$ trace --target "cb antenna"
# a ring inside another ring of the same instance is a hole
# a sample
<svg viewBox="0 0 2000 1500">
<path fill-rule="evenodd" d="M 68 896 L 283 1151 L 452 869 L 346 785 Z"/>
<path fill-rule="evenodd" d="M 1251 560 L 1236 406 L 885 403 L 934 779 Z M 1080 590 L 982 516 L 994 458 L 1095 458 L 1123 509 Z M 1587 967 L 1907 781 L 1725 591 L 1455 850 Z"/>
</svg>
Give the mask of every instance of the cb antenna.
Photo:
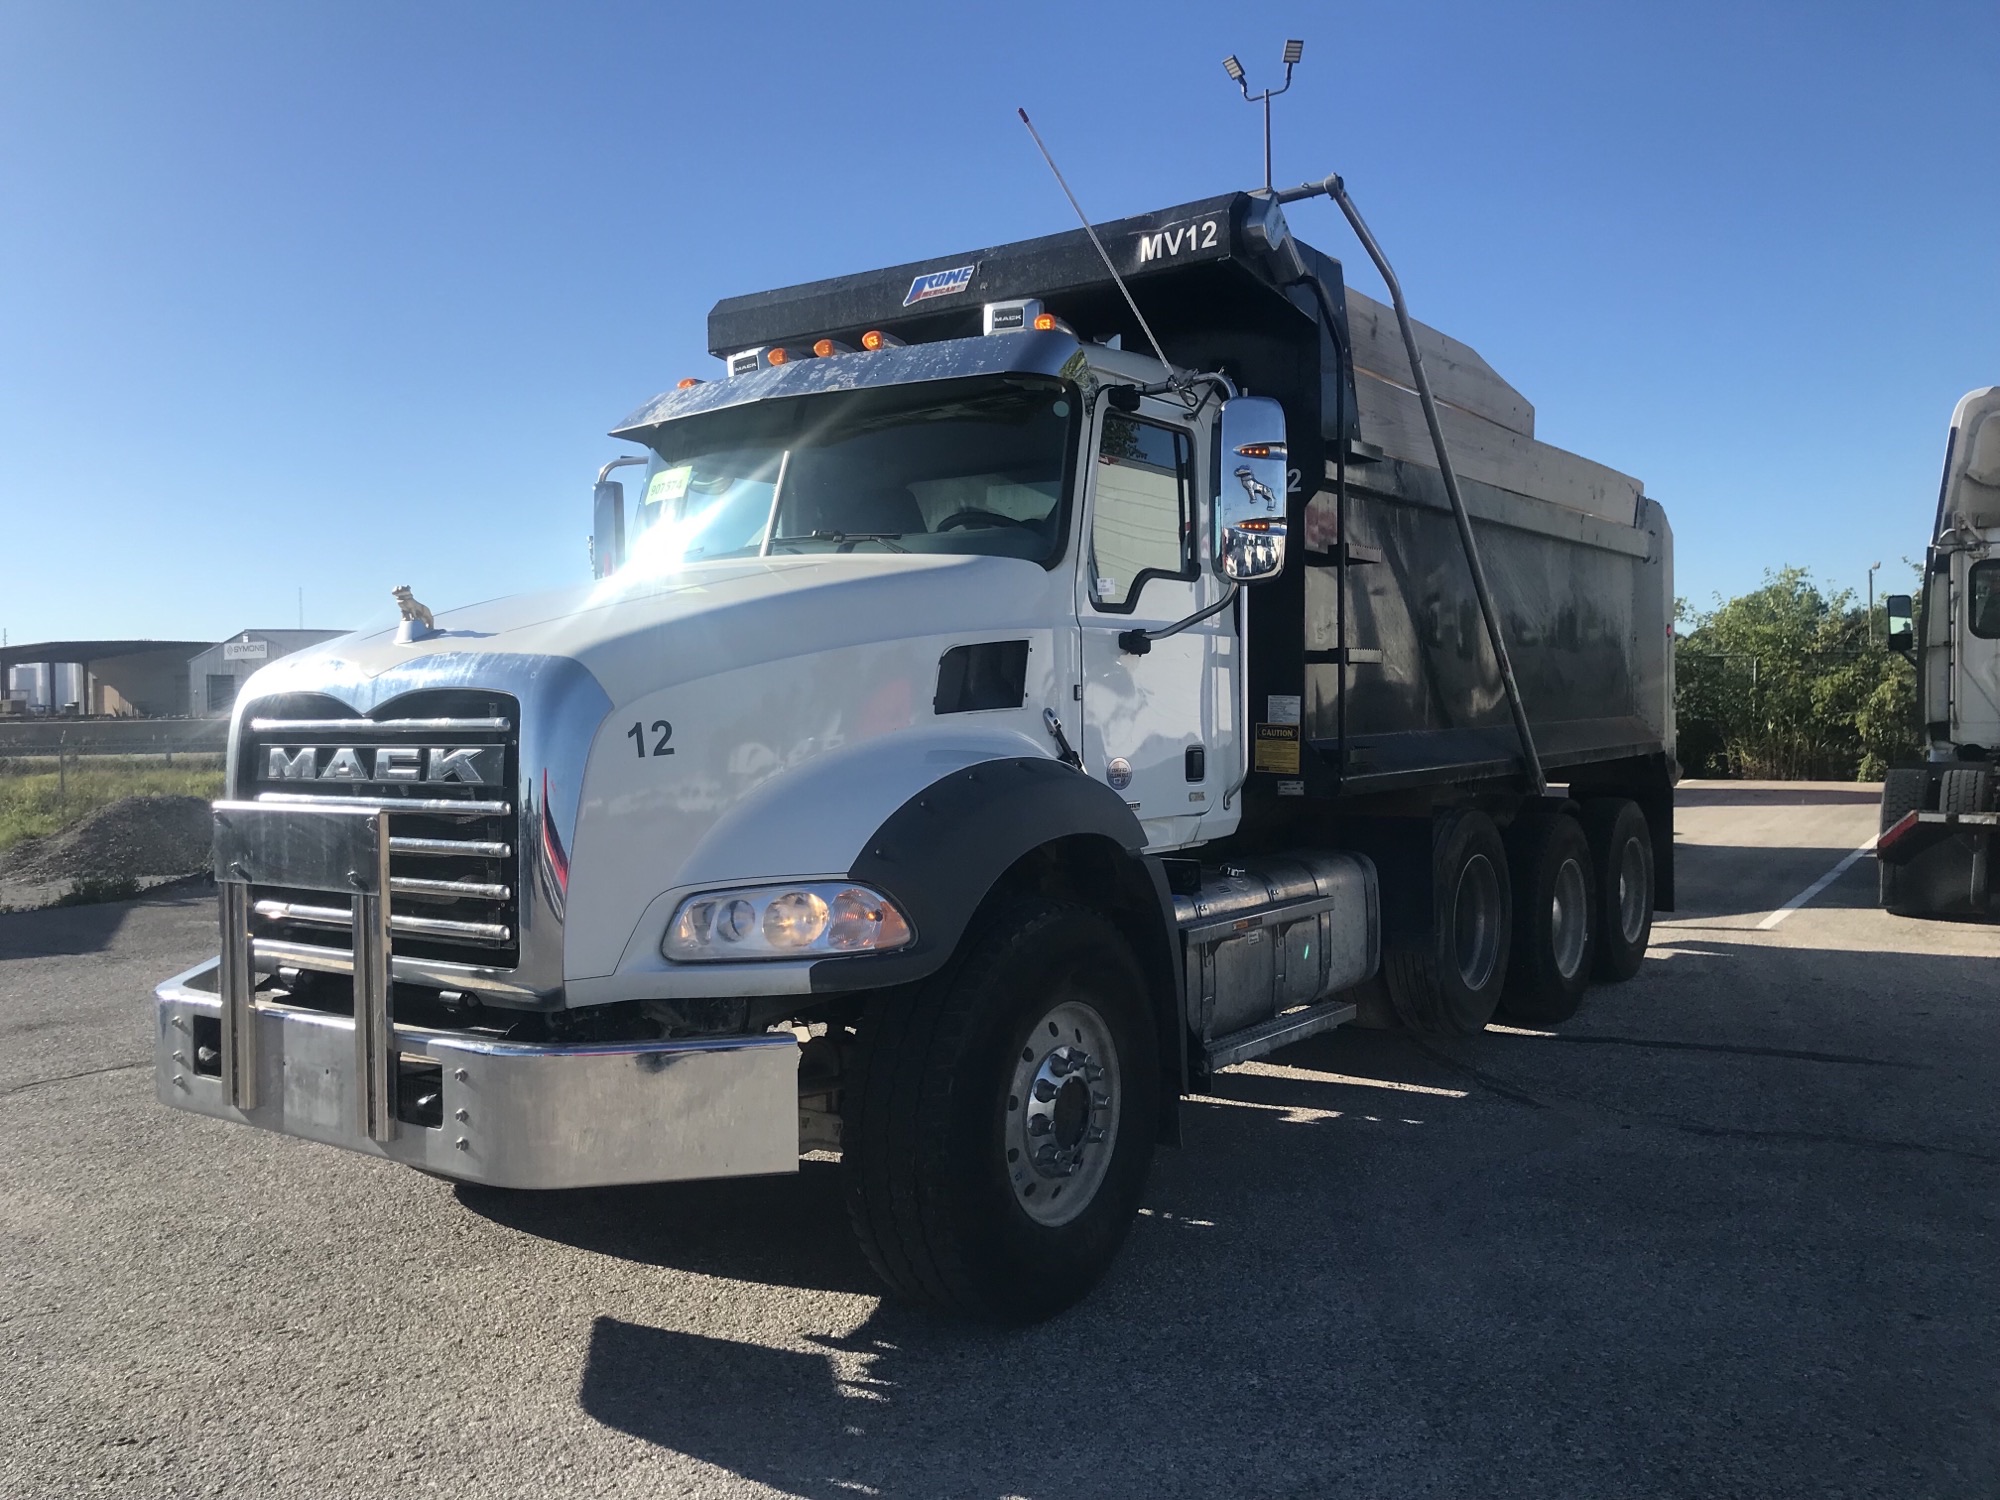
<svg viewBox="0 0 2000 1500">
<path fill-rule="evenodd" d="M 1163 367 L 1168 383 L 1175 381 L 1174 369 L 1112 260 L 1060 171 L 1024 108 L 1017 108 L 1017 112 L 1079 219 L 1084 229 Z"/>
<path fill-rule="evenodd" d="M 1282 85 L 1253 95 L 1250 91 L 1245 71 L 1236 56 L 1232 54 L 1224 59 L 1223 66 L 1230 79 L 1238 85 L 1246 102 L 1263 104 L 1264 189 L 1267 193 L 1273 190 L 1271 130 L 1271 100 L 1287 91 L 1291 85 L 1293 69 L 1301 59 L 1303 46 L 1302 39 L 1287 39 L 1283 50 L 1284 80 Z"/>
</svg>

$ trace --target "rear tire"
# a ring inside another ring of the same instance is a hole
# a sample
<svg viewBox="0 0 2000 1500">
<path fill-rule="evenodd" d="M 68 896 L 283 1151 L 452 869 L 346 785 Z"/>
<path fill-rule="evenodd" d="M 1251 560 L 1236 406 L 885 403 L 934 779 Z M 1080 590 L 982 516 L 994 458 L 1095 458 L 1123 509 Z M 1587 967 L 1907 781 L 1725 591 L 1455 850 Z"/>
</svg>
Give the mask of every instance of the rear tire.
<svg viewBox="0 0 2000 1500">
<path fill-rule="evenodd" d="M 1594 971 L 1596 978 L 1617 983 L 1637 974 L 1648 948 L 1654 909 L 1654 866 L 1649 826 L 1638 804 L 1626 799 L 1602 798 L 1584 803 L 1583 826 L 1590 848 L 1597 889 L 1598 923 Z"/>
<path fill-rule="evenodd" d="M 1496 1012 L 1507 971 L 1512 919 L 1510 887 L 1505 849 L 1492 819 L 1478 810 L 1464 809 L 1442 815 L 1433 827 L 1428 891 L 1405 893 L 1429 920 L 1413 923 L 1385 953 L 1383 969 L 1391 1004 L 1404 1028 L 1430 1034 L 1468 1036 L 1482 1031 Z"/>
<path fill-rule="evenodd" d="M 1160 1093 L 1156 1036 L 1143 975 L 1122 937 L 1106 918 L 1082 906 L 1030 897 L 995 912 L 962 960 L 931 981 L 879 994 L 866 1013 L 857 1071 L 843 1094 L 843 1171 L 850 1222 L 865 1256 L 893 1293 L 947 1311 L 997 1322 L 1022 1323 L 1048 1318 L 1083 1297 L 1110 1266 L 1134 1217 L 1153 1151 Z"/>
<path fill-rule="evenodd" d="M 1944 771 L 1940 779 L 1939 811 L 1952 813 L 1988 812 L 1992 810 L 1992 776 L 1990 768 L 1984 765 L 1954 767 Z"/>
<path fill-rule="evenodd" d="M 1890 769 L 1885 775 L 1878 828 L 1878 832 L 1885 832 L 1910 813 L 1925 810 L 1929 788 L 1929 772 L 1922 768 Z M 1901 913 L 1901 866 L 1878 860 L 1878 899 L 1882 908 Z"/>
<path fill-rule="evenodd" d="M 1570 1020 L 1580 1007 L 1591 980 L 1598 925 L 1597 888 L 1590 845 L 1576 820 L 1565 814 L 1517 824 L 1509 830 L 1508 845 L 1514 904 L 1511 957 L 1499 1009 L 1509 1019 L 1543 1024 Z"/>
</svg>

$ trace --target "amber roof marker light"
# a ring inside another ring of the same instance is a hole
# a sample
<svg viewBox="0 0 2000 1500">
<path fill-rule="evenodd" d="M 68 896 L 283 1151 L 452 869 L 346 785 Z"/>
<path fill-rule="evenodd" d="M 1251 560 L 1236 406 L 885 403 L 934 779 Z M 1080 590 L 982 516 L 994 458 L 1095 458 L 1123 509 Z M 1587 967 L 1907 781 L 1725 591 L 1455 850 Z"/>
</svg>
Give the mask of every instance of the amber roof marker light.
<svg viewBox="0 0 2000 1500">
<path fill-rule="evenodd" d="M 873 352 L 888 348 L 904 347 L 905 341 L 891 334 L 878 330 L 869 330 L 862 335 L 860 343 L 863 350 Z"/>
</svg>

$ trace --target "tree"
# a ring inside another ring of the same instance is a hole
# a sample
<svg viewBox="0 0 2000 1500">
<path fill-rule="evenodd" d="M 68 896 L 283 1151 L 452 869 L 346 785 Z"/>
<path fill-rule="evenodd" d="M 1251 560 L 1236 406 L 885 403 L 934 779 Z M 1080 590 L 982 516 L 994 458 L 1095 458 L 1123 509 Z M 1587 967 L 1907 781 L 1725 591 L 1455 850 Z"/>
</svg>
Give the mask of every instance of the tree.
<svg viewBox="0 0 2000 1500">
<path fill-rule="evenodd" d="M 1909 663 L 1883 646 L 1887 620 L 1879 604 L 1873 621 L 1849 589 L 1827 594 L 1799 567 L 1767 573 L 1763 587 L 1697 615 L 1677 601 L 1676 618 L 1690 626 L 1676 641 L 1677 712 L 1681 763 L 1688 774 L 1783 779 L 1878 779 L 1890 764 L 1918 754 L 1914 673 Z"/>
</svg>

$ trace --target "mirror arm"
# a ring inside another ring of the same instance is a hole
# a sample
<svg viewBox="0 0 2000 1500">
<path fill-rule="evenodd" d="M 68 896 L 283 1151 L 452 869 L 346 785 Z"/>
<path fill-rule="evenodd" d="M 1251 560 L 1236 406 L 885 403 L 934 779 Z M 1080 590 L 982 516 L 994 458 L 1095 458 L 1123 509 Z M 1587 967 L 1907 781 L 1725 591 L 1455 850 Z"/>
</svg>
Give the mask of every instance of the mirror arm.
<svg viewBox="0 0 2000 1500">
<path fill-rule="evenodd" d="M 1120 633 L 1117 639 L 1120 650 L 1127 654 L 1143 655 L 1149 652 L 1153 641 L 1170 637 L 1197 623 L 1212 617 L 1231 605 L 1241 590 L 1241 584 L 1232 581 L 1223 596 L 1213 604 L 1171 625 L 1152 630 L 1137 628 Z"/>
</svg>

